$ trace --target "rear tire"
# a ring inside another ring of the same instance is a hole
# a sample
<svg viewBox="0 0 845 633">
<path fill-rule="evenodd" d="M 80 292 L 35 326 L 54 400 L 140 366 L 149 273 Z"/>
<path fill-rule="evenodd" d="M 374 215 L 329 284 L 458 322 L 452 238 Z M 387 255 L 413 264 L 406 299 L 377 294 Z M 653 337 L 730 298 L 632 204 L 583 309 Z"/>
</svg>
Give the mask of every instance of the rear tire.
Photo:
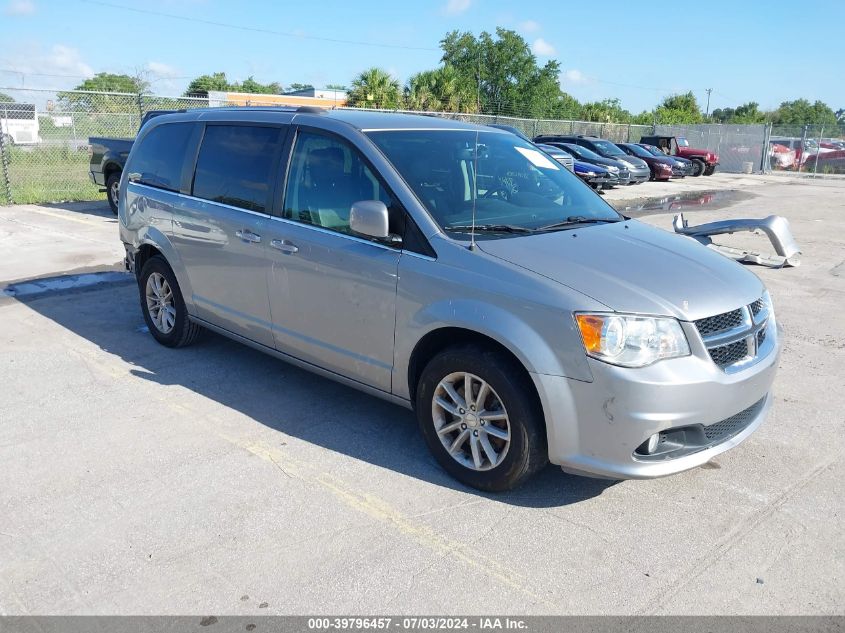
<svg viewBox="0 0 845 633">
<path fill-rule="evenodd" d="M 190 320 L 176 277 L 164 258 L 157 255 L 150 258 L 145 262 L 138 280 L 141 307 L 145 322 L 152 336 L 162 345 L 174 348 L 190 345 L 196 340 L 202 330 L 200 326 Z"/>
<path fill-rule="evenodd" d="M 716 170 L 716 165 L 711 165 L 713 166 L 707 166 L 704 171 L 704 175 L 706 176 L 710 176 L 714 174 Z"/>
<path fill-rule="evenodd" d="M 108 202 L 113 214 L 118 215 L 119 190 L 119 185 L 121 174 L 121 172 L 111 172 L 106 179 L 106 190 Z"/>
<path fill-rule="evenodd" d="M 442 467 L 457 480 L 471 487 L 486 491 L 505 491 L 520 485 L 548 463 L 548 452 L 545 425 L 541 408 L 536 398 L 533 384 L 523 368 L 503 353 L 473 344 L 448 348 L 439 353 L 427 364 L 420 377 L 416 392 L 416 412 L 421 431 L 430 450 Z M 471 397 L 465 397 L 468 384 Z"/>
<path fill-rule="evenodd" d="M 692 159 L 693 167 L 693 171 L 691 175 L 695 177 L 701 176 L 704 172 L 706 168 L 704 161 L 697 159 Z"/>
</svg>

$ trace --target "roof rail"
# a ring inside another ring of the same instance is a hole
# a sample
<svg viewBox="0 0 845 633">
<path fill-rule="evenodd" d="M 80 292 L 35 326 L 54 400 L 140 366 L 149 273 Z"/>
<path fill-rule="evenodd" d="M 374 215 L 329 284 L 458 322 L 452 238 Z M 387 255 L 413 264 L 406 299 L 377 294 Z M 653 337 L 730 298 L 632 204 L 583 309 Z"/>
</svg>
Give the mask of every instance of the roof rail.
<svg viewBox="0 0 845 633">
<path fill-rule="evenodd" d="M 325 112 L 325 108 L 314 106 L 303 105 L 296 108 L 295 112 L 306 113 L 313 113 L 317 114 Z"/>
</svg>

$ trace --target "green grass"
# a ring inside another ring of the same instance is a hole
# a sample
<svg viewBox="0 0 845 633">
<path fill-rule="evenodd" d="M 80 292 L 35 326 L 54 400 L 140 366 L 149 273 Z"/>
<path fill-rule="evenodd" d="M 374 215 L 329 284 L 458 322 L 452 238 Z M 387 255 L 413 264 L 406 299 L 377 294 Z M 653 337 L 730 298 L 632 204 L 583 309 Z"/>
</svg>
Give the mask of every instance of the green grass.
<svg viewBox="0 0 845 633">
<path fill-rule="evenodd" d="M 88 175 L 89 157 L 86 151 L 79 151 L 66 146 L 41 146 L 37 147 L 13 147 L 8 149 L 9 169 L 13 203 L 17 204 L 68 201 L 93 200 L 105 200 L 105 194 L 99 192 L 99 187 L 92 183 Z M 5 193 L 0 191 L 0 200 L 5 203 Z"/>
</svg>

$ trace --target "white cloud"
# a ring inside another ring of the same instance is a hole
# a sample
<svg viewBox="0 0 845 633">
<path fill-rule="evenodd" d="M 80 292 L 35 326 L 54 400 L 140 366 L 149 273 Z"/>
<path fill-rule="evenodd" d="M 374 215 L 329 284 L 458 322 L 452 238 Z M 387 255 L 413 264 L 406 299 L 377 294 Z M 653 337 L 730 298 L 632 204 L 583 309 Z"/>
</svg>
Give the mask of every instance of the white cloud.
<svg viewBox="0 0 845 633">
<path fill-rule="evenodd" d="M 175 77 L 179 75 L 179 71 L 174 67 L 164 63 L 155 61 L 151 61 L 147 63 L 146 68 L 149 72 L 160 77 L 167 78 Z"/>
<path fill-rule="evenodd" d="M 9 0 L 6 4 L 2 12 L 7 15 L 19 16 L 24 15 L 30 15 L 34 13 L 36 9 L 34 2 L 31 0 Z"/>
<path fill-rule="evenodd" d="M 448 0 L 446 4 L 443 8 L 443 13 L 450 15 L 455 15 L 463 13 L 469 9 L 472 3 L 472 0 Z"/>
<path fill-rule="evenodd" d="M 580 71 L 576 69 L 571 69 L 563 72 L 561 76 L 564 83 L 577 84 L 581 84 L 588 83 L 588 78 Z"/>
<path fill-rule="evenodd" d="M 526 20 L 521 22 L 520 22 L 518 26 L 520 30 L 526 33 L 533 33 L 538 31 L 541 29 L 541 25 L 537 22 L 533 20 Z"/>
<path fill-rule="evenodd" d="M 531 46 L 531 50 L 535 55 L 544 57 L 554 55 L 556 51 L 555 47 L 542 38 L 537 38 Z"/>
<path fill-rule="evenodd" d="M 50 49 L 45 51 L 42 46 L 36 43 L 29 43 L 16 47 L 9 47 L 16 52 L 4 59 L 3 65 L 12 70 L 21 74 L 27 87 L 42 87 L 62 89 L 78 84 L 84 79 L 94 76 L 94 69 L 84 61 L 80 53 L 77 49 L 61 44 L 53 45 Z"/>
</svg>

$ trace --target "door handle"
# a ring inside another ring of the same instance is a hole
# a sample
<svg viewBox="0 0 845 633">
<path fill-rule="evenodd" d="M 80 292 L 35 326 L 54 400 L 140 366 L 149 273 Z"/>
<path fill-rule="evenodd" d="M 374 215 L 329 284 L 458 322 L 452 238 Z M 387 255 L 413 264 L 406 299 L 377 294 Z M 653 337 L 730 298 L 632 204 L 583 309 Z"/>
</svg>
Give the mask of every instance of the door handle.
<svg viewBox="0 0 845 633">
<path fill-rule="evenodd" d="M 284 253 L 291 254 L 298 252 L 298 247 L 294 244 L 287 240 L 283 240 L 275 239 L 271 241 L 271 246 L 276 249 Z"/>
<path fill-rule="evenodd" d="M 239 230 L 235 232 L 236 237 L 237 237 L 244 241 L 254 243 L 260 243 L 261 239 L 260 235 L 254 233 L 248 230 L 244 229 L 245 230 Z"/>
</svg>

